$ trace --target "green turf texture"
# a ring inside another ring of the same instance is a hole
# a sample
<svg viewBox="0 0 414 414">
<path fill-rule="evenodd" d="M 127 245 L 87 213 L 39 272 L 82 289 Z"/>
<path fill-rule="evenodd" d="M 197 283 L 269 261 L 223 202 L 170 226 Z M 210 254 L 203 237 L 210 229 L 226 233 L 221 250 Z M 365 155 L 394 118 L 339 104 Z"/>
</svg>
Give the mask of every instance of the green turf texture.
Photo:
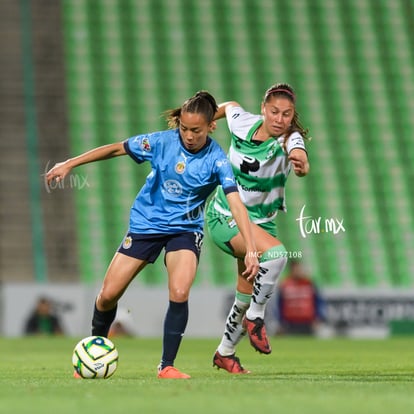
<svg viewBox="0 0 414 414">
<path fill-rule="evenodd" d="M 236 376 L 212 368 L 212 356 L 219 339 L 200 339 L 184 338 L 176 364 L 178 368 L 192 376 L 191 380 L 160 380 L 156 378 L 156 369 L 161 353 L 161 339 L 119 338 L 114 340 L 120 356 L 118 369 L 111 378 L 104 380 L 77 380 L 72 377 L 71 357 L 73 348 L 80 338 L 42 338 L 0 339 L 1 362 L 0 379 L 0 413 L 54 413 L 58 414 L 75 413 L 150 413 L 184 413 L 201 414 L 206 413 L 231 414 L 236 413 L 333 414 L 381 414 L 414 413 L 414 339 L 403 337 L 384 340 L 318 339 L 306 338 L 272 338 L 273 351 L 271 355 L 260 355 L 251 348 L 246 339 L 239 346 L 238 353 L 244 366 L 253 372 L 248 375 Z"/>
</svg>

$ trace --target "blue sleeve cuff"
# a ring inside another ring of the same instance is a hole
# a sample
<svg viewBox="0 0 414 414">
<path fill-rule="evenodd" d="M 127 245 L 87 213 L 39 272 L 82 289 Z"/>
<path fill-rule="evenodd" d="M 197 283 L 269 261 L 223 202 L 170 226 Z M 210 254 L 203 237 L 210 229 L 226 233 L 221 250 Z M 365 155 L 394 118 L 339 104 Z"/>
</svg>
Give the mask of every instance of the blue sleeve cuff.
<svg viewBox="0 0 414 414">
<path fill-rule="evenodd" d="M 131 150 L 129 146 L 129 140 L 125 140 L 123 143 L 124 148 L 127 154 L 136 162 L 140 164 L 141 163 L 143 163 L 143 160 L 139 159 Z"/>
<path fill-rule="evenodd" d="M 225 195 L 230 194 L 228 193 L 238 192 L 238 189 L 236 185 L 232 186 L 231 186 L 224 188 L 223 189 Z"/>
</svg>

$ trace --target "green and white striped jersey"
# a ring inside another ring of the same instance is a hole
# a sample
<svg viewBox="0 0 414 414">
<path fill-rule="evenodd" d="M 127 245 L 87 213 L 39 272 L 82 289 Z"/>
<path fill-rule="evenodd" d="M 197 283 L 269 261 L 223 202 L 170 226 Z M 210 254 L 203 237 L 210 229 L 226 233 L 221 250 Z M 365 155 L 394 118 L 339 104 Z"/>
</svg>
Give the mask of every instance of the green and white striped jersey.
<svg viewBox="0 0 414 414">
<path fill-rule="evenodd" d="M 236 180 L 241 198 L 249 213 L 250 218 L 253 222 L 258 224 L 272 221 L 280 210 L 286 211 L 285 194 L 285 186 L 291 167 L 288 154 L 295 148 L 305 149 L 303 137 L 297 132 L 292 133 L 284 145 L 284 136 L 271 138 L 262 143 L 254 142 L 254 134 L 264 120 L 262 116 L 249 113 L 240 107 L 233 107 L 227 114 L 228 127 L 231 133 L 231 144 L 228 155 Z M 221 187 L 217 188 L 213 201 L 214 208 L 220 213 L 231 216 L 226 197 Z"/>
</svg>

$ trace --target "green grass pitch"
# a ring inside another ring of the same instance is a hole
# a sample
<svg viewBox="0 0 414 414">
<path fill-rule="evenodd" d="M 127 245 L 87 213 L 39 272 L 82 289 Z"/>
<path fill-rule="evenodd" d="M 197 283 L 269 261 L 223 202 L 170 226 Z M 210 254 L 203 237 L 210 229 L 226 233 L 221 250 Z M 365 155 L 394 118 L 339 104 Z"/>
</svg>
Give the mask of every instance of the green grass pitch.
<svg viewBox="0 0 414 414">
<path fill-rule="evenodd" d="M 246 339 L 240 344 L 238 352 L 244 366 L 252 371 L 250 375 L 236 376 L 212 368 L 212 356 L 219 339 L 200 339 L 184 338 L 176 364 L 179 369 L 192 375 L 191 380 L 158 380 L 155 375 L 161 352 L 161 339 L 114 339 L 120 355 L 119 366 L 113 377 L 106 380 L 77 380 L 72 377 L 71 357 L 73 348 L 80 338 L 42 338 L 0 339 L 1 360 L 0 379 L 0 414 L 39 413 L 45 414 L 88 413 L 110 414 L 121 413 L 184 413 L 201 414 L 205 413 L 230 414 L 236 413 L 337 414 L 390 414 L 414 412 L 414 339 L 405 337 L 382 340 L 317 339 L 305 338 L 272 338 L 273 351 L 271 355 L 260 355 L 251 348 Z"/>
</svg>

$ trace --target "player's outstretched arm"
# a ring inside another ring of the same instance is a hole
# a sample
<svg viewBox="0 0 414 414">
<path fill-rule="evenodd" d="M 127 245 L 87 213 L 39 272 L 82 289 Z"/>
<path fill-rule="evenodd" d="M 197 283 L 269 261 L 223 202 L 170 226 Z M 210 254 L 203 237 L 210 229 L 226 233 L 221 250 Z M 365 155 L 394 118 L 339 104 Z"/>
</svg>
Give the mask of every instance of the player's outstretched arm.
<svg viewBox="0 0 414 414">
<path fill-rule="evenodd" d="M 241 200 L 238 192 L 233 192 L 226 195 L 233 217 L 237 224 L 245 242 L 246 248 L 246 253 L 244 261 L 245 262 L 246 270 L 242 273 L 247 279 L 248 281 L 252 281 L 258 273 L 259 269 L 258 255 L 252 233 L 250 220 L 246 209 Z"/>
<path fill-rule="evenodd" d="M 238 102 L 234 101 L 230 101 L 222 103 L 221 102 L 218 106 L 218 109 L 214 117 L 214 121 L 215 120 L 221 119 L 226 117 L 226 111 L 232 107 L 235 106 L 240 106 L 240 104 Z"/>
<path fill-rule="evenodd" d="M 123 142 L 119 142 L 98 147 L 82 154 L 78 156 L 56 164 L 55 166 L 48 171 L 46 175 L 47 182 L 50 186 L 51 181 L 54 180 L 58 182 L 64 179 L 72 169 L 78 166 L 89 163 L 119 156 L 127 154 L 124 148 Z"/>
<path fill-rule="evenodd" d="M 300 149 L 294 149 L 290 152 L 288 157 L 292 164 L 293 168 L 294 171 L 297 176 L 302 177 L 308 174 L 309 172 L 310 166 L 308 160 L 307 154 L 304 150 Z"/>
</svg>

